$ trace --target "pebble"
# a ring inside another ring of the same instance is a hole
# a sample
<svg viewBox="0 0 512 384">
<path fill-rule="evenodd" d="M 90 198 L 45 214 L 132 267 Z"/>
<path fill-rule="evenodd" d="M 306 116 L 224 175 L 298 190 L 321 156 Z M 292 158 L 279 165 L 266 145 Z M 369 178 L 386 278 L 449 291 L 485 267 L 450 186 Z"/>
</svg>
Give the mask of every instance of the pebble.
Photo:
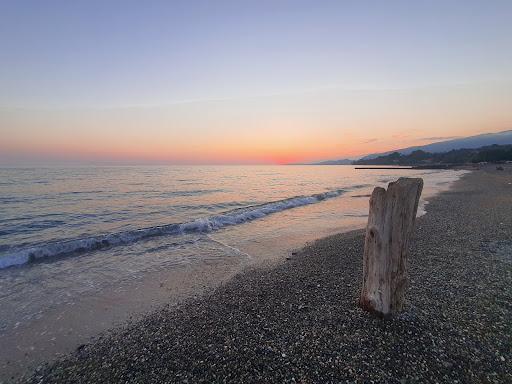
<svg viewBox="0 0 512 384">
<path fill-rule="evenodd" d="M 508 167 L 504 172 L 476 171 L 457 181 L 453 189 L 430 200 L 428 213 L 420 218 L 412 241 L 409 262 L 410 285 L 407 292 L 405 313 L 390 320 L 376 319 L 356 306 L 361 280 L 361 259 L 364 241 L 364 231 L 355 231 L 326 238 L 308 245 L 289 262 L 273 267 L 249 270 L 205 296 L 194 298 L 175 306 L 164 307 L 112 331 L 70 355 L 41 367 L 20 381 L 30 383 L 157 383 L 161 382 L 202 383 L 276 382 L 327 383 L 351 382 L 366 383 L 510 383 L 512 368 L 507 357 L 512 343 L 512 280 L 512 265 L 506 257 L 499 258 L 501 247 L 510 245 L 512 236 L 512 197 L 508 183 L 512 181 Z"/>
</svg>

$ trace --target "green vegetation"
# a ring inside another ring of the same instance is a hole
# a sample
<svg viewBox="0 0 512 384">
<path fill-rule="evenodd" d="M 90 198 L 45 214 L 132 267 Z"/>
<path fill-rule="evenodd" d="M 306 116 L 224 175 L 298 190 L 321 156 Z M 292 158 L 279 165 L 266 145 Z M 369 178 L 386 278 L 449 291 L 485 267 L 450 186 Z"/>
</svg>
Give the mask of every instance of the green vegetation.
<svg viewBox="0 0 512 384">
<path fill-rule="evenodd" d="M 421 165 L 444 164 L 457 164 L 487 162 L 495 162 L 512 161 L 512 145 L 491 145 L 473 149 L 464 149 L 452 150 L 447 152 L 437 153 L 431 153 L 420 150 L 417 150 L 407 155 L 403 155 L 398 152 L 394 152 L 390 154 L 372 159 L 361 159 L 356 161 L 352 164 L 361 165 Z"/>
</svg>

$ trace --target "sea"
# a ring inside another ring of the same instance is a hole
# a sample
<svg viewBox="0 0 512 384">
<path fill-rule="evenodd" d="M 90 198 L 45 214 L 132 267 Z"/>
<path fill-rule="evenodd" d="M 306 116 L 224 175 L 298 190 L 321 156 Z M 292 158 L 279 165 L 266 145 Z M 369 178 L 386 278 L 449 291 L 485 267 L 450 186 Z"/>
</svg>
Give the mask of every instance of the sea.
<svg viewBox="0 0 512 384">
<path fill-rule="evenodd" d="M 352 166 L 153 166 L 0 168 L 0 345 L 0 367 L 36 364 L 39 358 L 68 351 L 96 334 L 124 321 L 134 313 L 140 313 L 175 298 L 189 297 L 211 288 L 247 267 L 279 261 L 307 243 L 324 236 L 364 227 L 367 219 L 369 196 L 375 186 L 383 187 L 400 177 L 422 177 L 425 183 L 418 214 L 428 213 L 428 201 L 436 194 L 450 188 L 451 184 L 466 172 L 461 170 L 357 169 Z"/>
</svg>

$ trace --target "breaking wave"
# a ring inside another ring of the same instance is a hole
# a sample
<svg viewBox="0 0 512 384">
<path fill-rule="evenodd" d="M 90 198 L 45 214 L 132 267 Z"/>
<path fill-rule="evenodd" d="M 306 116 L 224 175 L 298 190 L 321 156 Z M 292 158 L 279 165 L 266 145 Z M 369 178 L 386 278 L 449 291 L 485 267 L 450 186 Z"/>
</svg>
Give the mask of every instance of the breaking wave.
<svg viewBox="0 0 512 384">
<path fill-rule="evenodd" d="M 299 196 L 258 205 L 232 210 L 219 215 L 196 219 L 188 222 L 138 229 L 83 238 L 55 241 L 23 248 L 10 249 L 0 256 L 0 269 L 12 266 L 25 264 L 46 258 L 63 256 L 84 253 L 114 246 L 130 244 L 141 240 L 159 236 L 172 235 L 180 235 L 190 233 L 207 233 L 228 226 L 238 225 L 247 222 L 278 212 L 302 206 L 316 203 L 339 196 L 346 191 L 342 189 L 335 189 L 327 192 L 305 196 Z"/>
</svg>

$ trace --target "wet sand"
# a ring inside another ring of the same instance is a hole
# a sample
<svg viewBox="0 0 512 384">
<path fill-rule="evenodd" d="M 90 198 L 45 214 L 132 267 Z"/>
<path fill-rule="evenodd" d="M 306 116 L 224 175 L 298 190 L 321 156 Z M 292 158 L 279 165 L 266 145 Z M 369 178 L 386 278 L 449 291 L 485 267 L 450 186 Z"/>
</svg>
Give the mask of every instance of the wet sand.
<svg viewBox="0 0 512 384">
<path fill-rule="evenodd" d="M 95 294 L 79 298 L 70 305 L 63 305 L 47 310 L 42 317 L 21 325 L 11 331 L 0 334 L 0 382 L 10 382 L 27 371 L 31 371 L 44 362 L 60 358 L 74 351 L 78 346 L 92 341 L 103 332 L 124 324 L 127 320 L 135 321 L 166 303 L 172 306 L 188 298 L 204 295 L 220 284 L 227 281 L 242 270 L 246 262 L 234 258 L 230 260 L 222 260 L 217 263 L 209 262 L 207 269 L 202 265 L 192 264 L 164 272 L 152 273 L 141 281 L 135 281 L 131 284 L 106 289 Z"/>
<path fill-rule="evenodd" d="M 377 319 L 357 308 L 356 302 L 360 286 L 363 230 L 323 238 L 300 251 L 278 266 L 254 269 L 239 275 L 209 294 L 156 310 L 144 317 L 115 329 L 58 361 L 40 367 L 26 382 L 91 382 L 357 382 L 512 382 L 512 307 L 512 169 L 508 165 L 503 172 L 491 167 L 465 175 L 450 191 L 442 193 L 429 202 L 426 215 L 418 219 L 410 260 L 411 283 L 405 313 L 389 322 Z"/>
</svg>

